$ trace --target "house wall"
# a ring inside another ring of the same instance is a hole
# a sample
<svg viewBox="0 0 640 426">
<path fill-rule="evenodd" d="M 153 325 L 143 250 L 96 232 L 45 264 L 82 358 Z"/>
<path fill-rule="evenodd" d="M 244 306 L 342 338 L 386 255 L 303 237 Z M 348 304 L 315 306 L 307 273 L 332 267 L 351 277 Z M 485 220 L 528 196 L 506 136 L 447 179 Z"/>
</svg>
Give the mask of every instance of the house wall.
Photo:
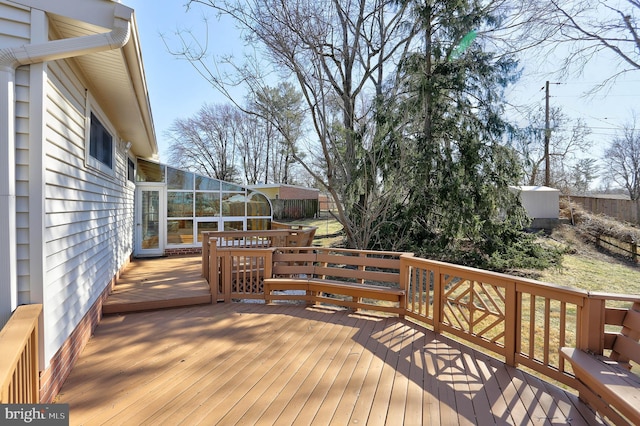
<svg viewBox="0 0 640 426">
<path fill-rule="evenodd" d="M 30 14 L 29 9 L 4 2 L 0 2 L 0 20 L 2 31 L 0 31 L 0 46 L 5 47 L 13 47 L 25 44 L 30 41 Z"/>
<path fill-rule="evenodd" d="M 42 402 L 50 402 L 56 394 L 101 317 L 102 305 L 119 273 L 127 264 L 133 250 L 134 202 L 135 184 L 127 180 L 127 152 L 114 127 L 100 107 L 100 99 L 94 99 L 91 84 L 71 59 L 48 62 L 18 67 L 15 73 L 15 133 L 16 267 L 18 304 L 42 303 L 40 357 Z M 60 38 L 51 30 L 45 12 L 0 0 L 0 49 L 45 42 Z M 115 147 L 115 173 L 109 176 L 86 165 L 88 118 L 93 109 L 113 134 Z"/>
<path fill-rule="evenodd" d="M 115 160 L 115 176 L 107 176 L 85 165 L 86 129 L 91 107 L 99 111 L 99 101 L 91 101 L 91 90 L 73 66 L 73 61 L 56 61 L 47 64 L 45 131 L 45 229 L 44 233 L 45 267 L 44 300 L 45 362 L 49 361 L 62 346 L 92 307 L 101 297 L 133 250 L 133 233 L 134 183 L 127 180 L 126 153 L 117 135 L 112 135 L 117 146 Z M 102 114 L 103 124 L 110 126 Z"/>
<path fill-rule="evenodd" d="M 284 185 L 280 187 L 280 199 L 299 200 L 313 199 L 318 200 L 319 191 L 315 189 L 311 189 L 291 186 Z"/>
<path fill-rule="evenodd" d="M 16 207 L 17 249 L 16 254 L 17 260 L 18 304 L 30 303 L 29 258 L 29 174 L 30 170 L 29 161 L 29 127 L 30 123 L 29 114 L 30 101 L 29 97 L 30 73 L 28 67 L 21 67 L 16 72 L 16 179 Z"/>
<path fill-rule="evenodd" d="M 29 209 L 28 205 L 29 195 L 29 145 L 30 71 L 29 67 L 21 67 L 16 70 L 15 77 L 15 93 L 16 97 L 15 110 L 16 119 L 15 124 L 16 140 L 15 160 L 16 172 L 16 237 L 17 241 L 16 258 L 18 304 L 30 303 L 29 268 Z M 9 5 L 5 3 L 0 3 L 0 28 L 4 28 L 0 36 L 0 47 L 12 47 L 30 43 L 31 37 L 31 12 L 27 9 Z"/>
<path fill-rule="evenodd" d="M 133 235 L 134 183 L 127 180 L 127 153 L 115 130 L 113 135 L 116 146 L 114 176 L 108 176 L 85 165 L 88 117 L 92 108 L 101 113 L 101 121 L 113 131 L 113 126 L 99 108 L 100 101 L 92 98 L 90 85 L 74 65 L 73 59 L 19 67 L 15 72 L 16 192 L 16 258 L 18 303 L 43 303 L 41 350 L 40 358 L 42 402 L 49 402 L 56 394 L 100 318 L 102 304 L 120 270 L 127 264 L 133 249 Z M 49 32 L 46 15 L 42 11 L 13 7 L 0 0 L 0 47 L 9 47 L 46 41 L 57 36 Z"/>
</svg>

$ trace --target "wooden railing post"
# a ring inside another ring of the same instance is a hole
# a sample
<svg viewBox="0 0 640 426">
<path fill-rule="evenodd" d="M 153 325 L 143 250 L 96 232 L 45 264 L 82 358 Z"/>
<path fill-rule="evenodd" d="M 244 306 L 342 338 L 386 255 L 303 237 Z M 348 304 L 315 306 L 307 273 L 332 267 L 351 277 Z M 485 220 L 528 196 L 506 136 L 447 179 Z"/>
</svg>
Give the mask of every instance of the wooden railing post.
<svg viewBox="0 0 640 426">
<path fill-rule="evenodd" d="M 401 300 L 399 307 L 403 313 L 399 315 L 401 319 L 405 317 L 404 313 L 408 312 L 408 304 L 407 299 L 411 293 L 410 282 L 410 266 L 407 259 L 414 257 L 412 254 L 404 254 L 400 256 L 399 281 L 400 286 L 405 292 L 405 296 Z"/>
<path fill-rule="evenodd" d="M 580 309 L 577 340 L 577 348 L 601 355 L 603 354 L 604 346 L 605 310 L 605 300 L 601 298 L 596 298 L 588 296 L 585 300 L 584 306 Z"/>
<path fill-rule="evenodd" d="M 518 347 L 517 342 L 518 340 L 517 335 L 519 331 L 517 326 L 520 324 L 521 313 L 521 307 L 517 302 L 517 282 L 513 282 L 506 286 L 505 315 L 504 321 L 505 335 L 504 343 L 505 347 L 505 363 L 511 366 L 516 366 L 516 354 Z"/>
<path fill-rule="evenodd" d="M 444 293 L 444 277 L 439 267 L 433 269 L 434 277 L 433 306 L 433 324 L 434 332 L 440 333 L 442 329 L 442 316 Z"/>
<path fill-rule="evenodd" d="M 209 282 L 209 261 L 210 263 L 209 254 L 209 232 L 202 232 L 202 276 Z"/>
<path fill-rule="evenodd" d="M 272 275 L 273 267 L 273 253 L 274 249 L 269 248 L 271 249 L 265 250 L 264 267 L 264 278 L 271 278 L 273 274 Z"/>
<path fill-rule="evenodd" d="M 214 239 L 209 239 L 209 244 L 206 246 L 214 245 L 208 250 L 209 254 L 207 257 L 208 261 L 208 279 L 211 293 L 212 297 L 212 303 L 217 303 L 218 299 L 218 295 L 220 286 L 220 267 L 218 259 L 217 250 L 217 241 Z"/>
<path fill-rule="evenodd" d="M 225 249 L 222 253 L 221 265 L 222 271 L 222 285 L 224 296 L 224 300 L 226 304 L 231 302 L 232 281 L 233 273 L 232 269 L 233 265 L 233 257 L 231 254 L 230 249 Z"/>
</svg>

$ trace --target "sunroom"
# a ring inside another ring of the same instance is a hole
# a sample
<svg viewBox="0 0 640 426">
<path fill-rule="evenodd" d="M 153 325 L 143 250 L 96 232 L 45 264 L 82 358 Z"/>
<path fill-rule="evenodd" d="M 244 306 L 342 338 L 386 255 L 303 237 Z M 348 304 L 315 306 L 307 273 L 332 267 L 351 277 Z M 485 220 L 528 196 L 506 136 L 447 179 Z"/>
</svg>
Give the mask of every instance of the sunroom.
<svg viewBox="0 0 640 426">
<path fill-rule="evenodd" d="M 147 257 L 200 252 L 202 244 L 202 231 L 245 231 L 270 229 L 272 217 L 272 209 L 269 199 L 263 194 L 240 185 L 223 181 L 142 159 L 138 159 L 135 174 L 136 187 L 134 253 L 135 257 Z"/>
</svg>

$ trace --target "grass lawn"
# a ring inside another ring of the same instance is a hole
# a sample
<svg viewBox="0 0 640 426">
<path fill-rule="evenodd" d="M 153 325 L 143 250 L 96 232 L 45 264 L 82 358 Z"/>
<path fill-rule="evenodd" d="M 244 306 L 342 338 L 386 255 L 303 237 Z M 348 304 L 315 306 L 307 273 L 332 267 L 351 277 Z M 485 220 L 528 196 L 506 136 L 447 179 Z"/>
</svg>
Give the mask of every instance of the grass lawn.
<svg viewBox="0 0 640 426">
<path fill-rule="evenodd" d="M 292 220 L 278 220 L 278 222 L 300 225 L 314 226 L 318 228 L 315 235 L 316 239 L 314 242 L 315 245 L 320 245 L 324 247 L 328 247 L 338 245 L 343 241 L 343 237 L 341 234 L 343 227 L 336 219 L 326 212 L 322 212 L 319 218 Z"/>
<path fill-rule="evenodd" d="M 640 294 L 640 266 L 620 256 L 608 254 L 588 243 L 583 242 L 571 227 L 566 226 L 555 231 L 551 238 L 570 249 L 570 253 L 563 255 L 562 267 L 541 271 L 537 279 L 542 281 L 565 286 L 577 287 L 586 290 L 612 293 L 633 294 Z"/>
<path fill-rule="evenodd" d="M 563 257 L 562 269 L 556 270 L 547 270 L 542 272 L 540 280 L 560 285 L 576 287 L 586 290 L 628 294 L 640 294 L 640 270 L 637 266 L 633 266 L 626 262 L 615 259 L 601 259 L 573 254 L 568 254 Z"/>
</svg>

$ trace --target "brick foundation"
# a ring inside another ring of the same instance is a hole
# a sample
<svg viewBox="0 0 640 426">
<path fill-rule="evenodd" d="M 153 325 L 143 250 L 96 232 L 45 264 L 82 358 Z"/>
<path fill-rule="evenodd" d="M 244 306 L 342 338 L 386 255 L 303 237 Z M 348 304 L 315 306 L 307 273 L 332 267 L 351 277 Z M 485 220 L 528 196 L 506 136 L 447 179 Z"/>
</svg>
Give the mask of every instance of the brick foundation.
<svg viewBox="0 0 640 426">
<path fill-rule="evenodd" d="M 116 275 L 107 285 L 96 301 L 82 319 L 74 330 L 51 360 L 48 368 L 40 373 L 40 399 L 41 403 L 49 403 L 53 401 L 59 392 L 64 382 L 70 373 L 78 358 L 93 333 L 94 329 L 102 318 L 102 306 L 113 289 L 116 281 L 129 262 L 128 260 Z"/>
<path fill-rule="evenodd" d="M 191 255 L 200 255 L 202 252 L 202 247 L 200 246 L 198 247 L 193 247 L 177 248 L 165 249 L 164 251 L 164 255 L 167 256 Z"/>
</svg>

